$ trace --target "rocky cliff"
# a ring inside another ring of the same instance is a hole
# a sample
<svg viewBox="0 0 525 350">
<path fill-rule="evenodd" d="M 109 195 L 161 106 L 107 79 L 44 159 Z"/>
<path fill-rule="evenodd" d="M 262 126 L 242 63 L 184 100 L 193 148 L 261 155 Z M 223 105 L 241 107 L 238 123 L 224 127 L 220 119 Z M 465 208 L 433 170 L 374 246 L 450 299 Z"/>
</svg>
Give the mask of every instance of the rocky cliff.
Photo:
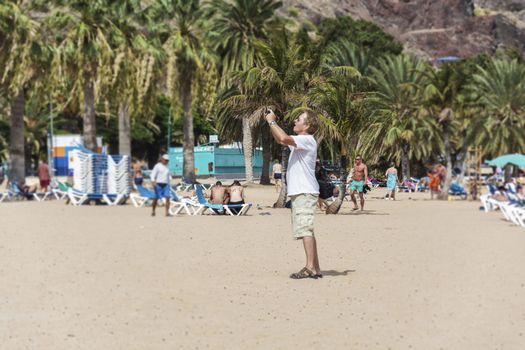
<svg viewBox="0 0 525 350">
<path fill-rule="evenodd" d="M 450 55 L 464 57 L 481 53 L 492 53 L 499 48 L 515 48 L 525 55 L 525 0 L 283 0 L 282 14 L 296 12 L 299 18 L 307 19 L 317 24 L 322 18 L 348 15 L 354 18 L 375 22 L 404 45 L 407 51 L 431 57 Z"/>
</svg>

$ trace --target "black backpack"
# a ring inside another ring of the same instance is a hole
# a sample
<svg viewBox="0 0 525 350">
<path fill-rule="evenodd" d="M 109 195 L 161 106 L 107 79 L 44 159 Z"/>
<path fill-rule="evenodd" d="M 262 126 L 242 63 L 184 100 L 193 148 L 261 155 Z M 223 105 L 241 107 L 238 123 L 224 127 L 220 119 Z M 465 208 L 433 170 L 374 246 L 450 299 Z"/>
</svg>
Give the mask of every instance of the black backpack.
<svg viewBox="0 0 525 350">
<path fill-rule="evenodd" d="M 317 173 L 316 171 L 316 178 L 318 182 L 319 186 L 319 197 L 322 199 L 327 199 L 333 196 L 333 191 L 335 187 L 335 186 L 326 172 L 325 169 L 321 168 Z"/>
</svg>

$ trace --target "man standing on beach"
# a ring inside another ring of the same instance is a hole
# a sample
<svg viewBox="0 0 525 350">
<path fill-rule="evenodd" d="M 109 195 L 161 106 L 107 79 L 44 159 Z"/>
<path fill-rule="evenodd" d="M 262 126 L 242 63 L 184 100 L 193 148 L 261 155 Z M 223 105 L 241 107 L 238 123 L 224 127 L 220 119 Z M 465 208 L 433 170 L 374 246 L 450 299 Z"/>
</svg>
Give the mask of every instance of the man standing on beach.
<svg viewBox="0 0 525 350">
<path fill-rule="evenodd" d="M 166 202 L 165 205 L 165 215 L 170 217 L 169 211 L 171 194 L 170 181 L 170 174 L 169 169 L 167 165 L 169 160 L 169 156 L 165 153 L 154 167 L 151 173 L 150 178 L 153 187 L 155 192 L 156 198 L 152 202 L 152 211 L 151 216 L 155 216 L 155 212 L 158 200 L 164 198 Z"/>
<path fill-rule="evenodd" d="M 294 279 L 311 278 L 322 278 L 318 257 L 316 239 L 314 235 L 314 215 L 319 192 L 319 186 L 315 176 L 315 168 L 317 153 L 317 144 L 313 135 L 319 127 L 319 119 L 313 111 L 308 110 L 301 114 L 294 122 L 294 128 L 295 136 L 287 135 L 277 124 L 275 114 L 271 111 L 264 117 L 269 124 L 273 136 L 278 143 L 289 147 L 291 151 L 289 158 L 286 176 L 288 193 L 292 204 L 292 226 L 295 239 L 302 239 L 306 257 L 306 266 L 296 273 L 289 276 Z"/>
<path fill-rule="evenodd" d="M 48 165 L 43 161 L 41 159 L 39 162 L 38 170 L 37 170 L 39 181 L 40 187 L 42 192 L 47 192 L 50 184 L 50 174 Z"/>
<path fill-rule="evenodd" d="M 132 164 L 133 174 L 133 180 L 135 185 L 138 186 L 142 186 L 143 184 L 143 175 L 141 166 L 140 162 L 136 159 L 134 159 Z"/>
<path fill-rule="evenodd" d="M 365 201 L 364 196 L 364 186 L 368 180 L 368 169 L 366 165 L 362 162 L 362 158 L 359 154 L 355 159 L 354 167 L 352 169 L 350 173 L 350 186 L 351 198 L 354 204 L 353 210 L 358 210 L 357 200 L 355 194 L 358 193 L 360 198 L 360 204 L 361 210 L 364 210 L 364 205 Z"/>
<path fill-rule="evenodd" d="M 274 164 L 272 168 L 272 176 L 274 179 L 276 192 L 279 193 L 281 189 L 282 183 L 282 166 L 277 159 L 275 159 Z"/>
</svg>

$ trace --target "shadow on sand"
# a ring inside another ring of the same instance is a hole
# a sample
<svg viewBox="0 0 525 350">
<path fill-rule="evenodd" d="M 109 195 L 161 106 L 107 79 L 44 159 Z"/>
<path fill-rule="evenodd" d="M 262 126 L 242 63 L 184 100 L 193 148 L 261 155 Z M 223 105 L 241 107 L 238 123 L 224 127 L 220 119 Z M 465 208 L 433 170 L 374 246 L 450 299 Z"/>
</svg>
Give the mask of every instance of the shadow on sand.
<svg viewBox="0 0 525 350">
<path fill-rule="evenodd" d="M 350 273 L 352 273 L 356 271 L 357 270 L 346 270 L 342 271 L 330 270 L 325 270 L 327 271 L 322 271 L 322 274 L 325 276 L 346 276 Z"/>
<path fill-rule="evenodd" d="M 379 213 L 375 210 L 367 210 L 365 209 L 364 211 L 358 210 L 353 211 L 349 212 L 339 213 L 336 215 L 379 215 L 383 216 L 386 215 L 390 215 L 389 213 L 379 212 Z"/>
</svg>

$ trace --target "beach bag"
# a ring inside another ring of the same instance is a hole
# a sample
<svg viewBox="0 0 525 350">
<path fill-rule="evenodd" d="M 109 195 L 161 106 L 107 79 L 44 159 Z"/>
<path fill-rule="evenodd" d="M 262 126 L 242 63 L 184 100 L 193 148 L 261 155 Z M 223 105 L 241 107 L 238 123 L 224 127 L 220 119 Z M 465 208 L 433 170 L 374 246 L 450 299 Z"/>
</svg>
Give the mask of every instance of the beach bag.
<svg viewBox="0 0 525 350">
<path fill-rule="evenodd" d="M 327 175 L 323 175 L 318 178 L 317 179 L 319 186 L 319 197 L 322 199 L 327 199 L 332 197 L 333 195 L 333 191 L 335 187 L 331 180 Z"/>
</svg>

